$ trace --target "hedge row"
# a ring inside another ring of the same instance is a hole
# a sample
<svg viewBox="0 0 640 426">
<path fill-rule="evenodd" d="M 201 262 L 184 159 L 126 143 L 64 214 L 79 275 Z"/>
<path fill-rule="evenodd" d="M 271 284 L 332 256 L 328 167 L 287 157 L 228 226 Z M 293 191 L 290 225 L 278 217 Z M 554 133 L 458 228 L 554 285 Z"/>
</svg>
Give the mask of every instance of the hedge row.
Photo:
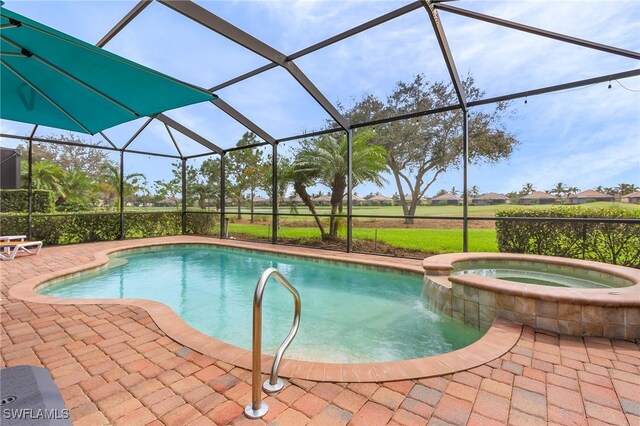
<svg viewBox="0 0 640 426">
<path fill-rule="evenodd" d="M 26 213 L 28 210 L 28 189 L 0 189 L 0 212 L 21 212 Z M 54 212 L 55 208 L 55 203 L 54 192 L 47 190 L 43 190 L 33 189 L 33 212 L 46 213 Z"/>
<path fill-rule="evenodd" d="M 186 234 L 195 235 L 220 236 L 220 214 L 216 213 L 186 213 Z"/>
<path fill-rule="evenodd" d="M 159 237 L 161 236 L 182 235 L 182 212 L 177 212 L 125 213 L 125 238 Z"/>
<path fill-rule="evenodd" d="M 601 219 L 640 219 L 640 210 L 616 209 L 587 209 L 576 207 L 553 207 L 548 209 L 514 210 L 505 210 L 496 212 L 496 217 L 528 217 L 544 219 L 540 221 L 511 220 L 507 219 L 496 221 L 498 249 L 502 252 L 548 255 L 591 260 L 633 267 L 640 268 L 640 223 L 580 222 L 580 219 L 590 218 Z M 559 218 L 576 219 L 576 221 L 563 221 L 543 220 L 546 218 Z"/>
<path fill-rule="evenodd" d="M 58 214 L 54 215 L 34 214 L 32 218 L 32 239 L 43 241 L 47 245 L 67 244 L 85 242 L 117 240 L 120 236 L 120 215 L 116 213 L 91 213 L 87 214 Z M 125 238 L 135 238 L 177 235 L 181 234 L 181 213 L 174 212 L 130 213 L 125 212 L 124 217 Z M 28 231 L 27 215 L 21 214 L 5 214 L 0 217 L 0 226 L 3 235 L 26 235 Z"/>
</svg>

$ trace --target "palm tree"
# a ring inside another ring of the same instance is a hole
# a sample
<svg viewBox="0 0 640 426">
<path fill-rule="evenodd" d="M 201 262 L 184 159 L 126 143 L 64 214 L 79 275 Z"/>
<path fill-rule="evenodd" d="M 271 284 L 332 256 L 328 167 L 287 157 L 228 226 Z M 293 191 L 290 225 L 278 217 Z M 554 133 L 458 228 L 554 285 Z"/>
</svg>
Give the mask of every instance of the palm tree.
<svg viewBox="0 0 640 426">
<path fill-rule="evenodd" d="M 568 195 L 572 195 L 576 194 L 580 192 L 580 189 L 577 187 L 568 187 L 566 190 L 566 194 Z"/>
<path fill-rule="evenodd" d="M 120 208 L 119 194 L 120 182 L 120 175 L 119 166 L 109 163 L 104 165 L 103 172 L 99 183 L 98 184 L 99 191 L 106 196 L 107 202 L 110 206 L 115 201 L 116 208 Z M 128 197 L 145 188 L 147 182 L 144 174 L 140 173 L 131 173 L 124 176 L 123 194 L 125 198 Z"/>
<path fill-rule="evenodd" d="M 346 136 L 339 138 L 330 135 L 326 135 L 318 139 L 310 139 L 303 142 L 293 161 L 293 183 L 294 189 L 314 216 L 316 223 L 320 230 L 323 240 L 337 239 L 338 221 L 337 214 L 347 190 L 347 140 Z M 387 153 L 381 146 L 367 143 L 374 134 L 373 131 L 360 131 L 354 133 L 352 144 L 352 172 L 353 188 L 364 182 L 372 182 L 378 186 L 382 186 L 385 181 L 381 174 L 387 170 L 386 159 Z M 331 216 L 329 222 L 329 230 L 326 231 L 315 210 L 315 205 L 306 189 L 316 184 L 322 184 L 330 189 Z"/>
<path fill-rule="evenodd" d="M 552 189 L 548 190 L 549 193 L 557 196 L 560 197 L 564 194 L 565 194 L 567 190 L 567 186 L 563 183 L 562 182 L 558 182 Z"/>
<path fill-rule="evenodd" d="M 535 191 L 535 189 L 532 183 L 525 183 L 522 188 L 520 192 L 520 195 L 529 195 Z"/>
<path fill-rule="evenodd" d="M 74 204 L 74 209 L 84 210 L 88 209 L 95 200 L 96 192 L 98 188 L 90 176 L 85 171 L 75 170 L 70 170 L 64 174 L 64 179 L 65 195 L 59 198 L 56 202 L 57 205 L 65 204 L 70 202 Z"/>
<path fill-rule="evenodd" d="M 471 189 L 469 190 L 469 194 L 472 198 L 476 198 L 479 197 L 480 193 L 479 188 L 475 185 L 471 187 Z"/>
<path fill-rule="evenodd" d="M 56 199 L 65 196 L 65 189 L 63 183 L 65 171 L 61 167 L 48 160 L 42 160 L 44 161 L 39 161 L 33 164 L 32 171 L 32 184 L 34 189 L 49 190 L 53 192 Z"/>
<path fill-rule="evenodd" d="M 633 184 L 622 183 L 618 184 L 616 188 L 615 187 L 617 193 L 621 195 L 626 195 L 637 191 L 640 190 L 640 187 L 639 187 L 634 184 Z"/>
</svg>

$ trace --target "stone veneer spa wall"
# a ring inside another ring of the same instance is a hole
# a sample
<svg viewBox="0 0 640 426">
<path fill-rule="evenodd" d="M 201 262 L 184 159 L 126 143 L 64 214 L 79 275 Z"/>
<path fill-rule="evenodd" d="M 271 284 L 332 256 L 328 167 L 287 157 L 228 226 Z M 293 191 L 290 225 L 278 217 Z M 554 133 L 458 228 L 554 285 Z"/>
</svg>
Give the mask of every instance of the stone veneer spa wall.
<svg viewBox="0 0 640 426">
<path fill-rule="evenodd" d="M 558 333 L 577 336 L 592 336 L 631 340 L 640 339 L 640 271 L 636 269 L 581 260 L 532 255 L 486 253 L 462 253 L 432 256 L 422 261 L 425 270 L 423 296 L 433 308 L 456 319 L 483 329 L 488 328 L 495 317 Z M 543 268 L 547 266 L 571 274 L 574 270 L 578 276 L 586 276 L 598 281 L 607 281 L 612 284 L 612 288 L 563 288 L 515 282 L 474 274 L 452 275 L 458 265 L 470 266 L 476 261 L 505 261 L 512 267 L 524 270 L 528 267 Z"/>
</svg>

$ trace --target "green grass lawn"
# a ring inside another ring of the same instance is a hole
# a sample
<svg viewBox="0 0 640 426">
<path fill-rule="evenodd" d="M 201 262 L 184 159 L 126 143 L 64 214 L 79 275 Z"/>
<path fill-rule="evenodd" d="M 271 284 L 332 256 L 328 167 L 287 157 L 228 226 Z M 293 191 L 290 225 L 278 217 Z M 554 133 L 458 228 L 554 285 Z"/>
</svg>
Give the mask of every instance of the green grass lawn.
<svg viewBox="0 0 640 426">
<path fill-rule="evenodd" d="M 427 229 L 421 228 L 409 229 L 405 228 L 397 229 L 385 228 L 381 229 L 367 228 L 357 228 L 353 230 L 353 240 L 367 240 L 374 241 L 377 236 L 377 241 L 396 247 L 427 252 L 440 253 L 458 252 L 462 251 L 462 229 Z M 473 251 L 479 251 L 498 252 L 495 229 L 469 229 L 469 249 Z M 266 238 L 271 236 L 271 226 L 261 224 L 242 224 L 230 223 L 229 228 L 229 235 L 239 234 Z M 278 231 L 278 236 L 284 238 L 307 239 L 315 239 L 320 238 L 320 231 L 314 227 L 296 227 L 282 226 Z M 342 238 L 346 237 L 345 230 L 339 233 Z"/>
<path fill-rule="evenodd" d="M 494 216 L 497 211 L 501 211 L 507 209 L 524 210 L 539 209 L 548 209 L 553 205 L 509 205 L 477 206 L 469 206 L 469 216 L 489 217 Z M 461 217 L 463 213 L 463 206 L 419 206 L 416 212 L 416 216 L 424 216 L 428 217 L 439 216 L 444 216 Z M 389 216 L 402 216 L 403 212 L 401 206 L 353 206 L 353 215 Z M 640 210 L 640 204 L 600 202 L 577 205 L 577 207 L 590 209 L 611 208 L 620 208 L 632 210 Z M 310 217 L 281 216 L 281 220 L 290 221 L 314 220 Z M 271 207 L 255 207 L 254 214 L 258 215 L 266 213 L 271 213 Z M 316 211 L 320 214 L 330 214 L 330 207 L 326 206 L 319 206 Z M 281 206 L 278 211 L 282 215 L 290 214 L 291 210 L 290 206 Z M 304 206 L 298 206 L 297 210 L 299 214 L 309 214 L 308 209 Z M 234 208 L 227 207 L 226 214 L 232 216 L 238 211 Z M 249 213 L 248 209 L 243 209 L 243 216 Z M 346 209 L 342 214 L 346 214 Z"/>
<path fill-rule="evenodd" d="M 521 210 L 526 209 L 548 209 L 554 205 L 523 205 L 509 204 L 507 205 L 479 206 L 469 206 L 469 216 L 492 217 L 498 211 L 509 209 Z M 353 215 L 390 216 L 402 216 L 403 212 L 401 206 L 353 206 Z M 418 206 L 415 216 L 444 216 L 461 217 L 463 213 L 462 206 Z M 631 210 L 640 210 L 640 204 L 600 202 L 576 205 L 581 208 L 593 209 L 608 208 L 619 208 Z M 125 207 L 126 212 L 179 212 L 180 208 L 172 207 Z M 254 214 L 261 215 L 269 214 L 273 211 L 270 206 L 264 207 L 260 206 L 254 208 Z M 281 219 L 290 221 L 313 220 L 309 217 L 302 217 L 282 216 Z M 226 206 L 226 214 L 230 217 L 234 217 L 237 212 L 237 208 L 233 206 Z M 317 206 L 318 214 L 330 214 L 330 206 Z M 279 208 L 280 215 L 292 214 L 290 206 L 286 205 Z M 306 207 L 302 205 L 297 207 L 298 214 L 310 214 Z M 202 210 L 196 207 L 188 207 L 189 212 L 207 211 L 214 212 L 214 210 Z M 250 213 L 248 208 L 242 207 L 243 216 Z M 105 209 L 95 209 L 96 212 L 105 212 Z M 346 215 L 346 208 L 342 213 Z"/>
<path fill-rule="evenodd" d="M 462 252 L 462 223 L 452 229 L 435 229 L 443 227 L 447 228 L 450 224 L 441 221 L 433 223 L 427 219 L 416 221 L 416 226 L 402 225 L 402 218 L 389 219 L 378 216 L 402 216 L 402 209 L 398 206 L 355 206 L 353 210 L 354 215 L 372 216 L 369 218 L 354 218 L 353 238 L 355 242 L 359 240 L 376 241 L 396 248 L 432 253 Z M 242 235 L 263 238 L 271 238 L 271 216 L 266 214 L 272 212 L 270 207 L 257 207 L 254 213 L 257 223 L 253 224 L 246 223 L 250 217 L 249 212 L 243 209 L 243 223 L 236 223 L 236 208 L 227 207 L 227 216 L 231 221 L 229 225 L 229 236 Z M 320 240 L 320 233 L 311 216 L 280 216 L 281 226 L 277 234 L 280 238 L 300 240 Z M 470 222 L 469 237 L 469 251 L 497 252 L 496 229 L 474 229 L 474 222 Z M 469 217 L 494 217 L 496 212 L 508 209 L 519 210 L 548 209 L 554 207 L 549 205 L 498 205 L 494 206 L 469 206 Z M 462 217 L 462 206 L 419 206 L 415 215 L 427 217 Z M 595 202 L 576 206 L 586 209 L 620 208 L 640 212 L 640 204 Z M 127 208 L 126 212 L 179 212 L 175 207 L 149 208 Z M 318 214 L 329 214 L 330 207 L 322 206 L 318 208 Z M 340 237 L 346 239 L 346 232 L 344 226 L 345 219 L 341 219 L 342 223 Z M 281 206 L 280 214 L 290 214 L 290 206 Z M 308 210 L 303 206 L 298 206 L 299 214 L 307 214 Z M 323 223 L 329 222 L 327 218 L 322 218 Z M 188 211 L 199 211 L 193 207 Z"/>
<path fill-rule="evenodd" d="M 377 240 L 389 245 L 408 249 L 429 252 L 441 253 L 458 252 L 462 251 L 462 240 L 463 234 L 461 229 L 408 229 L 404 228 L 400 229 L 392 229 L 386 228 L 377 230 Z M 498 250 L 496 239 L 496 233 L 495 229 L 469 229 L 469 249 L 472 251 L 480 251 L 497 252 Z M 359 229 L 354 229 L 353 234 L 354 239 L 361 239 L 374 240 L 376 236 L 376 229 L 370 228 L 361 228 Z"/>
</svg>

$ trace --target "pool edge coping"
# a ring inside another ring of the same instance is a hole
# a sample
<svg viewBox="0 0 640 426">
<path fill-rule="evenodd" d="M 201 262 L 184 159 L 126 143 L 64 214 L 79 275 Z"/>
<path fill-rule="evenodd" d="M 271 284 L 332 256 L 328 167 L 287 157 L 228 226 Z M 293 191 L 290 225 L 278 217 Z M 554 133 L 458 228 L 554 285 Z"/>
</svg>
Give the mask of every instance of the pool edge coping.
<svg viewBox="0 0 640 426">
<path fill-rule="evenodd" d="M 251 371 L 251 351 L 239 348 L 206 335 L 194 329 L 185 322 L 170 308 L 162 303 L 144 299 L 77 299 L 57 298 L 38 294 L 34 290 L 44 283 L 61 277 L 105 266 L 109 260 L 109 254 L 139 248 L 180 244 L 202 244 L 252 250 L 345 263 L 349 263 L 401 270 L 423 274 L 423 267 L 399 263 L 393 259 L 359 258 L 345 258 L 345 253 L 326 252 L 317 249 L 267 245 L 262 243 L 219 240 L 203 237 L 180 236 L 176 237 L 165 237 L 161 240 L 126 240 L 119 246 L 98 250 L 92 254 L 94 261 L 31 277 L 9 288 L 9 296 L 29 302 L 62 305 L 93 305 L 98 304 L 135 306 L 145 310 L 160 329 L 168 336 L 181 344 L 201 353 Z M 408 360 L 354 364 L 325 363 L 283 359 L 279 371 L 282 377 L 327 382 L 376 382 L 405 380 L 445 375 L 473 368 L 491 361 L 505 354 L 517 343 L 523 329 L 521 325 L 497 319 L 479 340 L 463 348 L 443 354 Z M 273 360 L 272 356 L 262 355 L 262 372 L 268 374 Z"/>
</svg>

